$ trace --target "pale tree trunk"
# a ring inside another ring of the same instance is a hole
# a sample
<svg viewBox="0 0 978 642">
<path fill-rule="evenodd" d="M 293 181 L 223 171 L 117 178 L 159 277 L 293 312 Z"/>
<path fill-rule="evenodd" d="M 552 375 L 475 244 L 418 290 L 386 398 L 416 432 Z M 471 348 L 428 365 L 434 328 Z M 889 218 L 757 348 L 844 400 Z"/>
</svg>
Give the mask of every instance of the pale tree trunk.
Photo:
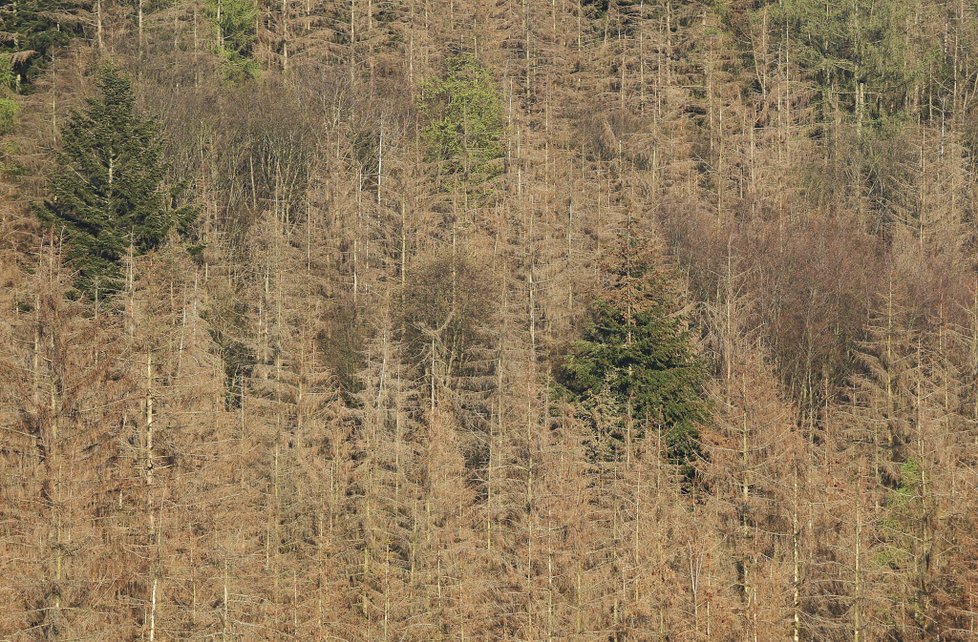
<svg viewBox="0 0 978 642">
<path fill-rule="evenodd" d="M 146 496 L 146 504 L 145 508 L 148 527 L 147 540 L 153 551 L 149 554 L 152 579 L 150 602 L 149 625 L 149 638 L 151 642 L 155 639 L 158 593 L 158 578 L 159 544 L 155 521 L 153 495 L 154 475 L 154 411 L 153 382 L 154 374 L 152 356 L 152 352 L 148 350 L 146 362 L 146 378 L 147 387 L 145 401 L 145 450 L 144 457 Z"/>
<path fill-rule="evenodd" d="M 98 51 L 102 51 L 104 48 L 103 25 L 102 0 L 96 0 L 96 29 L 97 39 L 96 37 Z"/>
</svg>

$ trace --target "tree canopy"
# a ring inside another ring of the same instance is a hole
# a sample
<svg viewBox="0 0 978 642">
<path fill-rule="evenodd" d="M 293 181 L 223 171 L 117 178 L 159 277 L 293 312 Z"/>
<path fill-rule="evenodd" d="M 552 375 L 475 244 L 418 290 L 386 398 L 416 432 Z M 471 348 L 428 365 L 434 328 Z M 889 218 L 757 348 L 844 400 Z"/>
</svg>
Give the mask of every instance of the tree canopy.
<svg viewBox="0 0 978 642">
<path fill-rule="evenodd" d="M 154 120 L 137 116 L 130 82 L 119 71 L 107 67 L 97 78 L 99 96 L 89 100 L 85 110 L 74 113 L 62 132 L 63 142 L 56 171 L 50 182 L 50 196 L 39 210 L 41 220 L 64 234 L 71 263 L 79 272 L 77 287 L 91 296 L 117 291 L 122 285 L 122 261 L 130 250 L 135 254 L 141 254 L 163 245 L 172 229 L 186 230 L 194 215 L 194 209 L 174 204 L 176 193 L 167 186 L 167 168 L 163 158 L 163 140 Z"/>
<path fill-rule="evenodd" d="M 7 83 L 18 89 L 28 85 L 47 68 L 55 51 L 69 42 L 71 38 L 82 33 L 86 18 L 91 9 L 91 2 L 84 0 L 68 3 L 58 0 L 19 0 L 0 5 L 0 33 L 4 34 L 0 41 L 0 77 L 8 75 Z"/>
<path fill-rule="evenodd" d="M 619 267 L 612 289 L 594 303 L 591 321 L 584 331 L 582 339 L 576 342 L 559 375 L 559 382 L 587 415 L 608 414 L 609 402 L 614 410 L 602 420 L 592 419 L 592 424 L 603 444 L 603 456 L 619 457 L 630 440 L 643 438 L 651 431 L 662 430 L 670 460 L 687 468 L 698 451 L 697 441 L 698 427 L 710 417 L 705 391 L 708 374 L 696 351 L 692 336 L 677 308 L 675 299 L 663 274 L 656 270 L 650 259 L 639 254 L 628 256 L 625 264 Z M 636 243 L 624 242 L 627 255 L 637 251 Z"/>
<path fill-rule="evenodd" d="M 500 101 L 491 73 L 471 53 L 449 57 L 445 64 L 445 73 L 427 82 L 422 89 L 422 111 L 426 121 L 424 132 L 431 160 L 437 163 L 443 172 L 462 184 L 480 183 L 499 175 L 502 170 L 501 158 L 503 153 L 503 121 Z"/>
</svg>

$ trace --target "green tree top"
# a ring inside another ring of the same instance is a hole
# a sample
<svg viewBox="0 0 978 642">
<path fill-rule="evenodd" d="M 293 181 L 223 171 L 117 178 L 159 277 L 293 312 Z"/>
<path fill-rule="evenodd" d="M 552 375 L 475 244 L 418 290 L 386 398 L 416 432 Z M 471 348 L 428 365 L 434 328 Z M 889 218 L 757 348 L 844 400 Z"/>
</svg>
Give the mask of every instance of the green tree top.
<svg viewBox="0 0 978 642">
<path fill-rule="evenodd" d="M 10 75 L 0 82 L 18 90 L 22 89 L 43 72 L 56 49 L 67 45 L 71 38 L 82 33 L 84 24 L 89 21 L 93 4 L 88 0 L 69 2 L 62 0 L 18 0 L 14 2 L 0 2 L 0 32 L 4 37 L 0 39 L 0 65 L 3 69 L 0 76 Z"/>
<path fill-rule="evenodd" d="M 190 207 L 174 207 L 175 192 L 165 190 L 167 168 L 163 159 L 162 136 L 155 122 L 136 116 L 130 82 L 112 68 L 101 71 L 97 80 L 100 96 L 89 100 L 85 111 L 74 113 L 63 131 L 63 148 L 58 157 L 58 168 L 49 185 L 50 197 L 39 210 L 40 219 L 65 235 L 68 259 L 79 272 L 78 288 L 89 295 L 117 291 L 122 283 L 121 263 L 131 247 L 137 255 L 161 246 L 174 226 L 183 231 L 191 222 L 195 213 Z"/>
<path fill-rule="evenodd" d="M 503 149 L 503 118 L 501 105 L 491 73 L 472 55 L 460 55 L 448 59 L 444 74 L 425 83 L 422 89 L 421 111 L 426 123 L 423 133 L 429 152 L 429 158 L 439 164 L 443 173 L 454 176 L 461 183 L 470 185 L 487 181 L 501 173 Z"/>
<path fill-rule="evenodd" d="M 709 375 L 700 360 L 691 335 L 677 311 L 676 299 L 664 275 L 656 270 L 649 254 L 644 254 L 637 243 L 628 240 L 623 245 L 619 265 L 613 273 L 614 283 L 594 305 L 592 319 L 558 375 L 561 386 L 586 414 L 592 416 L 592 424 L 605 449 L 603 456 L 618 457 L 629 439 L 641 439 L 652 425 L 662 429 L 669 459 L 683 468 L 685 474 L 691 474 L 690 462 L 698 453 L 698 427 L 710 416 L 704 390 Z M 614 418 L 604 417 L 609 408 L 613 409 Z"/>
<path fill-rule="evenodd" d="M 823 101 L 838 100 L 842 107 L 868 124 L 878 124 L 888 116 L 899 115 L 906 106 L 907 98 L 919 84 L 926 83 L 926 74 L 935 72 L 941 65 L 940 40 L 928 36 L 925 29 L 912 39 L 906 32 L 906 26 L 916 10 L 911 3 L 892 1 L 853 0 L 848 2 L 825 2 L 821 0 L 785 0 L 776 7 L 774 24 L 786 25 L 793 40 L 792 56 L 815 74 Z M 823 109 L 831 109 L 830 104 L 823 104 Z"/>
<path fill-rule="evenodd" d="M 205 6 L 207 14 L 217 30 L 219 42 L 218 53 L 224 57 L 232 74 L 248 77 L 258 76 L 259 66 L 252 57 L 252 50 L 257 38 L 257 24 L 259 9 L 254 0 L 205 0 Z"/>
</svg>

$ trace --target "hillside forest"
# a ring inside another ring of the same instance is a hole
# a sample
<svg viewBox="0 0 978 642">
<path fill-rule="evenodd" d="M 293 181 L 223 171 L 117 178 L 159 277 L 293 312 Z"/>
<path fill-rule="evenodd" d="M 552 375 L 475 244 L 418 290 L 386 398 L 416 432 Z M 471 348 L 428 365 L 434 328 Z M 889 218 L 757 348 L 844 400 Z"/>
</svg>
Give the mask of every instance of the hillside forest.
<svg viewBox="0 0 978 642">
<path fill-rule="evenodd" d="M 978 640 L 978 4 L 972 0 L 0 0 L 0 641 L 729 641 L 894 642 Z"/>
</svg>

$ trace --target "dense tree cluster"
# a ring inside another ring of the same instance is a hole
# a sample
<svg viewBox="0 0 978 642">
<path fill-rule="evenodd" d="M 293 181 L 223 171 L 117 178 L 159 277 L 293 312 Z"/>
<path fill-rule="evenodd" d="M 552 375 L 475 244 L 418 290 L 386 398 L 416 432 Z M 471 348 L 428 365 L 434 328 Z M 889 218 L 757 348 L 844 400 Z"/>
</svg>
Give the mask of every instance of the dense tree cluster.
<svg viewBox="0 0 978 642">
<path fill-rule="evenodd" d="M 0 640 L 675 640 L 946 641 L 978 639 L 978 266 L 976 260 L 978 8 L 959 0 L 601 1 L 478 0 L 14 0 L 0 10 Z"/>
</svg>

